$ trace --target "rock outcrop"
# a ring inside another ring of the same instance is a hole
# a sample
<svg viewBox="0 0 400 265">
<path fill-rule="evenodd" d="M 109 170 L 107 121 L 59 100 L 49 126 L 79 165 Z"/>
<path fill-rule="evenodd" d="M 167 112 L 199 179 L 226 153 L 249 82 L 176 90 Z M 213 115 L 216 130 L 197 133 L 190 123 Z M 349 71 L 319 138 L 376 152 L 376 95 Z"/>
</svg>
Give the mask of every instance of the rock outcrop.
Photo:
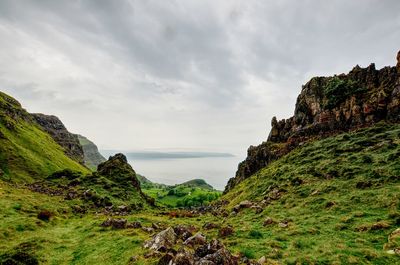
<svg viewBox="0 0 400 265">
<path fill-rule="evenodd" d="M 132 184 L 134 188 L 140 191 L 140 184 L 133 169 L 129 164 L 125 155 L 120 153 L 113 156 L 110 156 L 108 160 L 98 165 L 98 170 L 94 174 L 106 177 L 111 180 L 115 182 L 123 185 L 127 185 L 128 183 Z"/>
<path fill-rule="evenodd" d="M 108 160 L 98 165 L 97 171 L 92 174 L 94 178 L 100 179 L 98 178 L 104 177 L 113 182 L 115 187 L 113 188 L 118 188 L 122 193 L 126 193 L 132 185 L 135 192 L 150 205 L 154 205 L 154 200 L 143 193 L 140 186 L 140 183 L 136 176 L 136 173 L 128 162 L 126 156 L 120 153 L 113 156 L 110 156 Z M 117 194 L 117 190 L 113 192 Z M 119 196 L 123 198 L 123 195 Z"/>
<path fill-rule="evenodd" d="M 372 125 L 383 120 L 394 122 L 400 122 L 400 51 L 397 55 L 397 67 L 387 67 L 377 70 L 373 64 L 365 68 L 355 67 L 347 74 L 342 74 L 329 77 L 315 77 L 303 86 L 300 94 L 297 99 L 294 116 L 288 119 L 278 121 L 274 116 L 271 123 L 271 129 L 267 141 L 258 146 L 251 146 L 248 150 L 248 154 L 246 160 L 240 163 L 235 177 L 230 179 L 225 189 L 225 193 L 230 190 L 240 182 L 252 175 L 270 163 L 286 154 L 299 145 L 309 140 Z"/>
<path fill-rule="evenodd" d="M 106 160 L 99 152 L 97 146 L 91 141 L 85 137 L 81 135 L 77 135 L 79 142 L 81 145 L 83 150 L 84 156 L 84 163 L 89 169 L 96 170 L 96 169 L 98 165 Z"/>
<path fill-rule="evenodd" d="M 84 154 L 83 149 L 80 143 L 79 144 L 78 136 L 69 132 L 59 118 L 55 116 L 51 115 L 47 115 L 38 113 L 33 113 L 35 114 L 31 114 L 34 119 L 54 140 L 57 143 L 64 148 L 66 154 L 72 159 L 78 162 L 83 165 L 84 163 Z"/>
</svg>

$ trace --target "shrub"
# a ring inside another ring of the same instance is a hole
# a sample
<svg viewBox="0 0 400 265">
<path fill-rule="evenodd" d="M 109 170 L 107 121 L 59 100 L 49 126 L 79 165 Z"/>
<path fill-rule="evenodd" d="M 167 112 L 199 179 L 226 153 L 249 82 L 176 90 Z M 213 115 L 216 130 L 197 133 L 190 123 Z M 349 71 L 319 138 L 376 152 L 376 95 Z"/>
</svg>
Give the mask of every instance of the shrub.
<svg viewBox="0 0 400 265">
<path fill-rule="evenodd" d="M 37 218 L 43 221 L 49 221 L 52 216 L 52 213 L 50 211 L 46 210 L 42 210 L 42 211 L 38 213 Z"/>
<path fill-rule="evenodd" d="M 343 102 L 347 98 L 352 95 L 364 92 L 366 89 L 360 88 L 356 81 L 346 79 L 341 79 L 338 77 L 334 77 L 328 81 L 324 88 L 324 92 L 326 96 L 327 100 L 325 107 L 329 109 L 333 109 L 339 104 Z"/>
<path fill-rule="evenodd" d="M 259 239 L 263 238 L 263 237 L 262 233 L 257 230 L 252 230 L 249 232 L 249 236 L 250 238 Z"/>
<path fill-rule="evenodd" d="M 244 248 L 246 249 L 242 249 L 240 252 L 242 255 L 249 259 L 254 259 L 256 257 L 255 253 L 256 252 L 252 249 Z"/>
</svg>

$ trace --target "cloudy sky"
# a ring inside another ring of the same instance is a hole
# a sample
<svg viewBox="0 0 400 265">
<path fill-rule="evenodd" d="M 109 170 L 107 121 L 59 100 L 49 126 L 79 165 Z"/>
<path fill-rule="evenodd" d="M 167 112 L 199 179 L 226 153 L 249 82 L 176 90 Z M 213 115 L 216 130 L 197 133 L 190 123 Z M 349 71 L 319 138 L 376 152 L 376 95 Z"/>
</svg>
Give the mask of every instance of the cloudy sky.
<svg viewBox="0 0 400 265">
<path fill-rule="evenodd" d="M 304 83 L 313 76 L 347 72 L 356 64 L 365 66 L 374 61 L 378 67 L 395 64 L 395 55 L 400 48 L 400 0 L 278 1 L 262 1 L 174 0 L 66 1 L 42 0 L 30 1 L 0 0 L 0 90 L 13 95 L 30 111 L 58 115 L 71 131 L 82 134 L 96 142 L 103 149 L 138 150 L 184 150 L 230 152 L 243 158 L 249 145 L 259 143 L 267 138 L 271 117 L 285 118 L 292 115 L 296 97 Z"/>
</svg>

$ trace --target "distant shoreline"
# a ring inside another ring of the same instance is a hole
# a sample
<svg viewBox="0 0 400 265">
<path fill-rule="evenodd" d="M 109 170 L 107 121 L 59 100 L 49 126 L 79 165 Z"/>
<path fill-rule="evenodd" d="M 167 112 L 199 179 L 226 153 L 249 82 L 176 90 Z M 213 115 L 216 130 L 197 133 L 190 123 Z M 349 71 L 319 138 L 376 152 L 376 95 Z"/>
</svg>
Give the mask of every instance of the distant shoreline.
<svg viewBox="0 0 400 265">
<path fill-rule="evenodd" d="M 137 160 L 150 160 L 179 159 L 202 158 L 223 158 L 234 157 L 236 156 L 230 153 L 214 152 L 185 152 L 181 151 L 173 152 L 148 151 L 137 151 L 135 152 L 122 152 L 126 155 L 128 159 Z M 107 157 L 116 153 L 120 152 L 122 151 L 110 150 L 101 150 L 100 152 Z"/>
</svg>

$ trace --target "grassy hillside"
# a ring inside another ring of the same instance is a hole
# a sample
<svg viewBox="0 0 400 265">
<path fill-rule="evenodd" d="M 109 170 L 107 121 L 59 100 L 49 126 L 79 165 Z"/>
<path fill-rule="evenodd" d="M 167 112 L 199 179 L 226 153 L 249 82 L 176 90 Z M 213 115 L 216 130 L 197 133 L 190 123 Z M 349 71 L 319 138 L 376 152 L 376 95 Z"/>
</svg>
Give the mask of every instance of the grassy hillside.
<svg viewBox="0 0 400 265">
<path fill-rule="evenodd" d="M 172 186 L 152 182 L 146 178 L 142 176 L 137 174 L 142 189 L 144 193 L 153 198 L 154 198 L 157 203 L 164 206 L 173 207 L 189 207 L 205 205 L 211 202 L 217 200 L 221 196 L 222 192 L 213 189 L 213 187 L 207 183 L 202 179 L 196 179 Z"/>
<path fill-rule="evenodd" d="M 390 125 L 381 123 L 373 127 L 312 142 L 296 149 L 289 154 L 271 164 L 240 184 L 222 198 L 229 202 L 228 210 L 244 200 L 249 200 L 266 206 L 260 216 L 247 208 L 229 220 L 233 225 L 242 227 L 231 242 L 235 244 L 235 249 L 248 249 L 248 255 L 257 257 L 266 253 L 269 258 L 279 259 L 282 263 L 293 264 L 299 263 L 304 264 L 400 264 L 399 256 L 389 255 L 384 248 L 389 234 L 400 226 L 400 125 Z M 263 227 L 263 219 L 271 217 L 272 223 Z M 249 239 L 253 235 L 257 240 Z"/>
<path fill-rule="evenodd" d="M 144 227 L 151 227 L 154 222 L 163 228 L 179 224 L 192 225 L 209 239 L 218 238 L 235 254 L 256 260 L 265 255 L 268 264 L 399 264 L 400 257 L 389 251 L 400 246 L 400 241 L 388 243 L 389 234 L 400 226 L 400 168 L 400 125 L 381 125 L 312 142 L 300 147 L 281 159 L 276 161 L 236 187 L 221 198 L 227 201 L 226 210 L 229 215 L 209 213 L 203 215 L 189 214 L 180 215 L 174 210 L 166 216 L 155 209 L 148 209 L 122 216 L 129 221 L 140 221 Z M 16 187 L 8 183 L 0 181 L 0 261 L 12 258 L 29 257 L 45 264 L 156 264 L 162 255 L 145 255 L 151 253 L 142 247 L 145 240 L 151 239 L 152 234 L 140 228 L 115 229 L 101 227 L 100 224 L 110 216 L 103 213 L 90 211 L 85 214 L 76 211 L 76 205 L 82 202 L 77 199 L 67 200 L 61 196 L 49 196 Z M 245 199 L 261 207 L 261 212 L 251 208 L 245 208 L 233 214 L 232 208 Z M 224 237 L 219 236 L 220 227 L 232 226 L 233 233 Z M 39 220 L 38 215 L 45 210 L 51 212 L 49 220 Z M 204 223 L 215 223 L 215 228 L 204 228 Z"/>
<path fill-rule="evenodd" d="M 66 156 L 62 148 L 45 132 L 32 120 L 30 116 L 15 99 L 5 94 L 0 92 L 0 178 L 6 180 L 17 182 L 25 181 L 29 182 L 35 179 L 44 178 L 55 171 L 67 168 L 82 172 L 89 172 L 86 168 Z"/>
</svg>

